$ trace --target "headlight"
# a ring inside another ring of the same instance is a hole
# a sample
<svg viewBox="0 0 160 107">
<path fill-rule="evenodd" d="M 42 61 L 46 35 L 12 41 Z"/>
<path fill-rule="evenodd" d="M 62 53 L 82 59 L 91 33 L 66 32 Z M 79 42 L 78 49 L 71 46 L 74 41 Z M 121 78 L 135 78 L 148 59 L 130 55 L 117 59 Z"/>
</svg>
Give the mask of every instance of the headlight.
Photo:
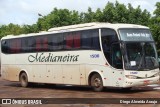
<svg viewBox="0 0 160 107">
<path fill-rule="evenodd" d="M 137 79 L 137 76 L 131 75 L 126 75 L 127 78 L 132 79 Z"/>
<path fill-rule="evenodd" d="M 160 72 L 157 73 L 153 75 L 156 77 L 157 76 L 160 76 Z"/>
</svg>

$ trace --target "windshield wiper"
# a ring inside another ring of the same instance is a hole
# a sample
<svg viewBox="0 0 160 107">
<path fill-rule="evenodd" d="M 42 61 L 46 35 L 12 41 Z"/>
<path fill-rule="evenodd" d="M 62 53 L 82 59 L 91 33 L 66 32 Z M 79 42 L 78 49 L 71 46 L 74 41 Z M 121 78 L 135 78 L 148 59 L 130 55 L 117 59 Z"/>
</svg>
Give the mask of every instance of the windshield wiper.
<svg viewBox="0 0 160 107">
<path fill-rule="evenodd" d="M 140 60 L 139 67 L 138 65 L 137 71 L 141 69 L 142 64 L 144 60 L 144 56 L 146 55 L 143 54 Z"/>
</svg>

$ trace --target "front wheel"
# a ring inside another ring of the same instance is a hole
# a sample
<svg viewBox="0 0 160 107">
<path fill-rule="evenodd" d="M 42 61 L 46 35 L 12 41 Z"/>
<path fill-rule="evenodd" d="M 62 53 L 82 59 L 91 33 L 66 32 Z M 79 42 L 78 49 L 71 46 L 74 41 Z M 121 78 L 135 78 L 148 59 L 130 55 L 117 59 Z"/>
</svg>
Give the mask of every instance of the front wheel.
<svg viewBox="0 0 160 107">
<path fill-rule="evenodd" d="M 131 87 L 125 87 L 127 88 L 122 88 L 123 91 L 129 91 L 133 88 Z"/>
<path fill-rule="evenodd" d="M 22 87 L 27 87 L 28 85 L 28 79 L 27 74 L 23 72 L 24 73 L 20 74 L 20 78 L 19 79 Z"/>
<path fill-rule="evenodd" d="M 102 79 L 100 75 L 96 73 L 97 74 L 94 74 L 91 78 L 91 87 L 92 87 L 94 91 L 99 92 L 103 90 L 103 84 Z"/>
</svg>

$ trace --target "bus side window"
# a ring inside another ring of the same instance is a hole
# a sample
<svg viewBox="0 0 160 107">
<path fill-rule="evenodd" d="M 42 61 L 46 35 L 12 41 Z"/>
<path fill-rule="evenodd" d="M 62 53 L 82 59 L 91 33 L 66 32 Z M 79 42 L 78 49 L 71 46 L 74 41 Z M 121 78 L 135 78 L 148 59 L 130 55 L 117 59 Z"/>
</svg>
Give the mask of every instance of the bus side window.
<svg viewBox="0 0 160 107">
<path fill-rule="evenodd" d="M 28 38 L 22 38 L 21 42 L 22 41 L 21 45 L 22 44 L 21 48 L 21 52 L 25 53 L 28 52 L 29 47 L 28 46 Z"/>
<path fill-rule="evenodd" d="M 75 49 L 80 48 L 81 43 L 80 34 L 81 33 L 78 32 L 74 33 L 74 47 Z"/>
<path fill-rule="evenodd" d="M 92 48 L 95 49 L 99 50 L 100 48 L 99 38 L 99 34 L 98 30 L 94 30 L 92 33 Z"/>
<path fill-rule="evenodd" d="M 36 40 L 36 51 L 38 52 L 43 51 L 47 51 L 48 49 L 48 38 L 46 37 L 37 37 Z"/>
<path fill-rule="evenodd" d="M 111 55 L 112 62 L 111 60 L 112 64 L 111 65 L 115 68 L 119 69 L 123 69 L 122 56 L 120 48 L 120 44 L 118 43 L 114 44 L 113 43 L 111 47 L 112 53 L 112 57 Z"/>
<path fill-rule="evenodd" d="M 48 38 L 46 37 L 45 36 L 42 40 L 42 49 L 43 51 L 47 51 L 48 49 Z"/>
<path fill-rule="evenodd" d="M 82 46 L 80 46 L 84 49 L 91 49 L 92 39 L 91 41 L 91 36 L 89 31 L 83 31 L 81 36 L 82 38 L 81 37 L 82 41 L 82 45 L 81 43 Z"/>
<path fill-rule="evenodd" d="M 118 41 L 118 38 L 115 31 L 113 29 L 109 29 L 103 28 L 105 29 L 101 29 L 101 34 L 102 38 L 101 36 L 102 42 L 102 46 L 104 54 L 106 58 L 110 65 L 111 64 L 112 65 L 111 51 L 111 47 L 112 43 L 114 43 Z"/>
<path fill-rule="evenodd" d="M 63 43 L 62 45 L 63 41 L 63 35 L 61 34 L 52 34 L 48 36 L 48 50 L 50 51 L 54 51 L 61 50 L 63 47 Z"/>
<path fill-rule="evenodd" d="M 21 51 L 21 39 L 16 39 L 16 53 L 20 53 Z"/>
<path fill-rule="evenodd" d="M 2 40 L 1 45 L 3 54 L 4 53 L 9 53 L 10 52 L 10 48 L 9 41 L 11 40 Z"/>
<path fill-rule="evenodd" d="M 41 38 L 37 37 L 36 40 L 36 51 L 40 51 L 41 49 Z"/>
<path fill-rule="evenodd" d="M 8 45 L 9 47 L 8 52 L 11 53 L 20 53 L 21 51 L 21 39 L 10 39 L 12 40 L 8 40 Z"/>
<path fill-rule="evenodd" d="M 35 51 L 36 43 L 35 37 L 30 37 L 28 38 L 27 39 L 27 43 L 28 43 L 26 47 L 27 47 L 27 52 L 34 52 Z"/>
<path fill-rule="evenodd" d="M 65 36 L 66 40 L 66 49 L 72 49 L 73 47 L 73 34 L 71 33 L 67 33 L 69 34 Z"/>
<path fill-rule="evenodd" d="M 93 29 L 95 30 L 89 30 L 83 31 L 81 37 L 82 41 L 82 45 L 81 43 L 83 49 L 95 49 L 93 50 L 97 49 L 95 50 L 100 50 L 99 37 L 99 33 L 98 29 Z"/>
<path fill-rule="evenodd" d="M 10 53 L 16 53 L 17 43 L 16 44 L 16 39 L 11 39 L 10 42 Z"/>
</svg>

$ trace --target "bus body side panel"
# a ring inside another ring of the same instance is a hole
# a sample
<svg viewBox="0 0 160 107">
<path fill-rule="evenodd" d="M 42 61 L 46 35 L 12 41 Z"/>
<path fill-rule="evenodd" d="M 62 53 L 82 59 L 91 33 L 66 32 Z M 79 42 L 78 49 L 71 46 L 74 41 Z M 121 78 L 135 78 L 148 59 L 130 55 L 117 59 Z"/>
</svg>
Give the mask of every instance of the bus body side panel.
<svg viewBox="0 0 160 107">
<path fill-rule="evenodd" d="M 7 65 L 9 64 L 6 65 L 2 64 L 2 70 L 1 68 L 2 74 L 2 78 L 10 81 L 19 81 L 19 76 L 18 76 L 20 69 L 21 68 L 14 66 L 16 65 Z"/>
<path fill-rule="evenodd" d="M 63 78 L 64 84 L 75 84 L 80 85 L 80 75 L 79 68 L 80 70 L 79 65 L 80 64 L 67 64 L 69 65 L 65 64 L 67 65 L 62 65 L 63 71 Z"/>
<path fill-rule="evenodd" d="M 47 65 L 46 76 L 46 83 L 52 83 L 63 84 L 62 74 L 63 76 L 63 74 L 61 65 L 49 65 L 51 64 Z"/>
<path fill-rule="evenodd" d="M 13 55 L 6 55 L 2 53 L 1 54 L 1 65 L 2 69 L 1 70 L 2 74 L 2 78 L 6 79 L 7 80 L 14 81 L 18 81 L 19 79 L 18 73 L 20 72 L 20 67 L 16 66 L 15 62 L 16 60 L 16 55 L 14 58 Z"/>
<path fill-rule="evenodd" d="M 85 78 L 87 78 L 86 73 L 86 65 L 85 64 L 81 64 L 80 67 L 80 85 L 87 85 L 88 83 L 87 79 Z"/>
<path fill-rule="evenodd" d="M 88 74 L 87 74 L 89 78 L 89 75 L 93 72 L 95 72 L 101 75 L 103 83 L 103 86 L 106 87 L 121 87 L 123 84 L 124 77 L 122 71 L 117 71 L 112 68 L 112 67 L 105 65 L 86 65 L 88 66 L 87 68 Z"/>
<path fill-rule="evenodd" d="M 111 67 L 108 65 L 104 65 L 107 63 L 106 62 L 101 51 L 85 50 L 82 51 L 75 51 L 55 52 L 47 52 L 33 53 L 19 54 L 15 55 L 15 58 L 13 58 L 13 55 L 2 55 L 2 74 L 4 70 L 5 72 L 5 76 L 4 74 L 5 79 L 13 81 L 19 81 L 19 75 L 20 71 L 24 71 L 27 73 L 29 82 L 45 83 L 62 84 L 86 85 L 88 85 L 89 74 L 92 72 L 96 72 L 100 74 L 102 77 L 103 82 L 104 86 L 121 86 L 121 80 L 123 76 L 120 74 L 121 72 L 115 70 Z M 49 58 L 49 55 L 53 59 L 59 57 L 57 56 L 62 56 L 62 58 L 69 58 L 72 56 L 77 56 L 77 59 L 70 59 L 66 61 L 62 59 L 61 61 L 58 59 L 52 61 L 51 59 L 45 61 L 45 58 Z M 114 80 L 112 79 L 115 78 Z"/>
</svg>

